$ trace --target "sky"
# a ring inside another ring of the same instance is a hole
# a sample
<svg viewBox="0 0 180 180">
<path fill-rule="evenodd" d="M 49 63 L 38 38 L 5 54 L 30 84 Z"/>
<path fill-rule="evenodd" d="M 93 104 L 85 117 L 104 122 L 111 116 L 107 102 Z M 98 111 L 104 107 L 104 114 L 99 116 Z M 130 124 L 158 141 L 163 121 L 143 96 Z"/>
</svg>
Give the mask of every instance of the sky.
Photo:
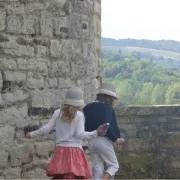
<svg viewBox="0 0 180 180">
<path fill-rule="evenodd" d="M 168 40 L 175 40 L 180 41 L 180 0 L 102 0 L 102 20 L 101 24 L 102 30 L 102 36 L 117 39 L 127 38 L 144 39 L 159 40 L 163 39 Z"/>
</svg>

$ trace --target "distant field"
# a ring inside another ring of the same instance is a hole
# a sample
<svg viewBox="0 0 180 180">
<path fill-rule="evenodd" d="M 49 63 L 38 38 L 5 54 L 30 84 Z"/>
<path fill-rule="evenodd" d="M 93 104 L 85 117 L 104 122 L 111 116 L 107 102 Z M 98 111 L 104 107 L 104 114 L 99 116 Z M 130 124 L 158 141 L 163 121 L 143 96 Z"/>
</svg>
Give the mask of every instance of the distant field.
<svg viewBox="0 0 180 180">
<path fill-rule="evenodd" d="M 146 48 L 136 47 L 125 47 L 109 46 L 102 46 L 102 48 L 113 51 L 113 52 L 117 52 L 120 48 L 126 55 L 126 53 L 130 53 L 134 51 L 143 52 L 151 53 L 151 55 L 158 56 L 163 56 L 165 58 L 170 58 L 176 60 L 180 60 L 180 53 L 173 52 L 169 51 L 162 50 L 158 50 Z"/>
</svg>

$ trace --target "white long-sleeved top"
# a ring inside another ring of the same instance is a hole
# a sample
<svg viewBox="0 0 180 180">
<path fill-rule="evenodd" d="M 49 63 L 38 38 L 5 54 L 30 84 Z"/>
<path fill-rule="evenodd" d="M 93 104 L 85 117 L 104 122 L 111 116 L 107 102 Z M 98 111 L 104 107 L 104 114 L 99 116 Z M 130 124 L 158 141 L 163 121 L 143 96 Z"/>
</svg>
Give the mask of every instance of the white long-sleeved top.
<svg viewBox="0 0 180 180">
<path fill-rule="evenodd" d="M 83 113 L 79 111 L 77 111 L 77 113 L 73 121 L 71 122 L 60 121 L 61 110 L 60 109 L 56 109 L 58 110 L 55 110 L 52 116 L 52 117 L 48 123 L 39 129 L 30 133 L 31 137 L 35 137 L 39 135 L 43 135 L 49 133 L 55 128 L 56 134 L 56 146 L 71 147 L 77 147 L 81 149 L 82 149 L 82 144 L 81 140 L 86 139 L 90 139 L 96 137 L 98 135 L 96 130 L 91 132 L 85 132 L 84 127 L 85 119 Z"/>
</svg>

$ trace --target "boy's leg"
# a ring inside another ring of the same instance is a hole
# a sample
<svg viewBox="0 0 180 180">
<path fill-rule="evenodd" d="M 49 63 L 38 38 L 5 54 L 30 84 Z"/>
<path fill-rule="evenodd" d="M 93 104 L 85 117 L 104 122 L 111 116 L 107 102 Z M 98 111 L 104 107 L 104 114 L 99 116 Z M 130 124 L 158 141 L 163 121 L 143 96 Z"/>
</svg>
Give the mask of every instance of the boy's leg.
<svg viewBox="0 0 180 180">
<path fill-rule="evenodd" d="M 95 179 L 100 180 L 102 178 L 104 169 L 104 164 L 102 159 L 98 153 L 94 152 L 90 153 L 90 158 L 92 165 L 92 167 L 93 179 L 97 180 Z"/>
<path fill-rule="evenodd" d="M 112 179 L 114 175 L 115 175 L 119 168 L 119 164 L 115 153 L 114 150 L 112 143 L 108 140 L 104 138 L 102 138 L 101 141 L 101 143 L 97 144 L 96 148 L 97 152 L 100 156 L 101 158 L 106 164 L 107 169 L 106 170 L 104 175 L 104 179 L 107 179 L 108 176 L 108 179 Z"/>
</svg>

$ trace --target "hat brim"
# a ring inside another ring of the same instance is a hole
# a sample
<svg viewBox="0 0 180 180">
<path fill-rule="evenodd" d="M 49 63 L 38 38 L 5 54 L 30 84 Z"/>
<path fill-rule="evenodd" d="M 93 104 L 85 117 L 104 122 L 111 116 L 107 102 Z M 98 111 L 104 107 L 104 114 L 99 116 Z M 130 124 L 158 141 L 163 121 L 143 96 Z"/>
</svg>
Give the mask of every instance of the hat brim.
<svg viewBox="0 0 180 180">
<path fill-rule="evenodd" d="M 117 99 L 118 99 L 118 98 L 114 92 L 104 89 L 100 89 L 98 93 L 99 94 L 105 94 L 113 97 Z"/>
</svg>

